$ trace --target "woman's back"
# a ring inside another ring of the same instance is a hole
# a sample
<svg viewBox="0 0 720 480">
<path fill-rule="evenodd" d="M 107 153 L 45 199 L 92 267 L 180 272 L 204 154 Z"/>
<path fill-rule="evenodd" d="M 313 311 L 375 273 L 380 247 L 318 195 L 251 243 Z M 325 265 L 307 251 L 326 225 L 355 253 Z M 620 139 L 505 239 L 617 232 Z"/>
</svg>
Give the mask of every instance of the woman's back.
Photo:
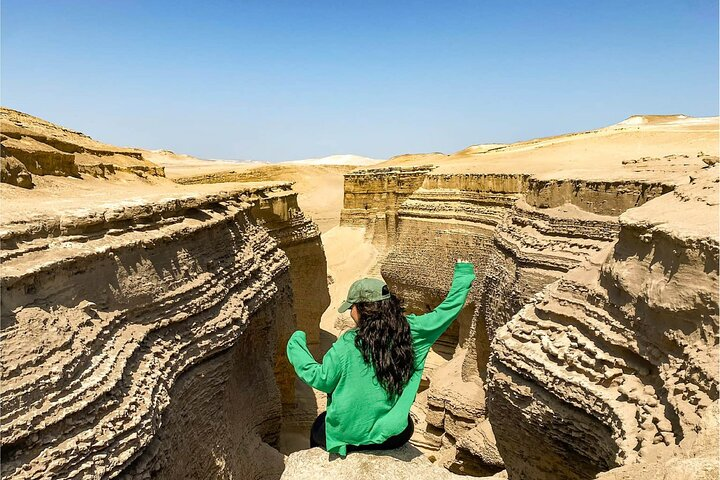
<svg viewBox="0 0 720 480">
<path fill-rule="evenodd" d="M 380 444 L 392 436 L 402 432 L 407 425 L 409 412 L 418 390 L 426 358 L 430 348 L 458 315 L 464 304 L 474 277 L 472 263 L 457 263 L 450 292 L 444 301 L 433 311 L 423 315 L 407 315 L 407 320 L 412 338 L 412 348 L 414 356 L 414 370 L 399 396 L 390 394 L 379 380 L 372 362 L 367 362 L 357 343 L 358 329 L 349 330 L 335 342 L 323 359 L 322 364 L 316 363 L 307 348 L 304 332 L 295 332 L 288 343 L 288 356 L 298 375 L 306 384 L 329 394 L 326 422 L 326 443 L 328 451 L 345 454 L 347 445 Z"/>
<path fill-rule="evenodd" d="M 333 347 L 337 347 L 337 353 L 344 356 L 343 372 L 329 400 L 327 410 L 327 445 L 329 452 L 337 444 L 361 445 L 371 443 L 381 443 L 390 436 L 401 432 L 407 424 L 407 416 L 415 395 L 412 391 L 413 376 L 400 396 L 391 399 L 377 379 L 373 367 L 365 362 L 355 343 L 357 331 L 351 330 L 340 337 Z M 421 375 L 417 375 L 417 386 Z"/>
</svg>

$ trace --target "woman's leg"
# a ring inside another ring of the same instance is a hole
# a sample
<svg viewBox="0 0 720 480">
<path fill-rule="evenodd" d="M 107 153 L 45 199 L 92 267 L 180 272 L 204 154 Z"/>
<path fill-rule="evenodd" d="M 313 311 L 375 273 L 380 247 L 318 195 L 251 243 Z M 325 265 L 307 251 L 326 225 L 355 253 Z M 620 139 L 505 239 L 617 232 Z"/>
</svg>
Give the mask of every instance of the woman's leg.
<svg viewBox="0 0 720 480">
<path fill-rule="evenodd" d="M 310 437 L 310 444 L 311 448 L 318 447 L 326 450 L 326 428 L 325 424 L 326 412 L 322 412 L 316 419 L 313 424 L 311 428 Z"/>
</svg>

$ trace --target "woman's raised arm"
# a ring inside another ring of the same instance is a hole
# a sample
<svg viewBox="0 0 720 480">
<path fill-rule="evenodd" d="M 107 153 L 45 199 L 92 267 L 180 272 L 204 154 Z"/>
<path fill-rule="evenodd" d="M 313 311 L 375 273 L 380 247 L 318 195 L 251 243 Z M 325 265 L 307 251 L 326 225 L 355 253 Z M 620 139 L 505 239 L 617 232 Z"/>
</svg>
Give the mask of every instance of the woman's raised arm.
<svg viewBox="0 0 720 480">
<path fill-rule="evenodd" d="M 408 316 L 411 325 L 423 342 L 432 345 L 458 316 L 463 307 L 475 277 L 473 264 L 459 259 L 455 265 L 452 283 L 448 294 L 441 304 L 429 313 L 417 316 Z"/>
</svg>

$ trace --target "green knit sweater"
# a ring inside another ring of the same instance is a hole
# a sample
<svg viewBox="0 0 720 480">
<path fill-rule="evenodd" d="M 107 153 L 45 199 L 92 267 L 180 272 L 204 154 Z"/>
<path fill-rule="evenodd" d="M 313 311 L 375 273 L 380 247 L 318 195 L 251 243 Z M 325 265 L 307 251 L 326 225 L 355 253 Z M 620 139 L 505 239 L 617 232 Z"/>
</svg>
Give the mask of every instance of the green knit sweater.
<svg viewBox="0 0 720 480">
<path fill-rule="evenodd" d="M 317 363 L 307 347 L 305 332 L 295 331 L 287 343 L 287 355 L 301 381 L 316 389 L 333 395 L 327 407 L 326 426 L 326 445 L 329 452 L 346 455 L 346 445 L 380 444 L 391 436 L 399 434 L 407 427 L 408 415 L 418 390 L 427 355 L 430 348 L 459 314 L 464 304 L 475 276 L 472 263 L 456 263 L 450 291 L 444 301 L 434 311 L 421 315 L 408 315 L 407 319 L 412 333 L 416 370 L 399 397 L 390 400 L 385 390 L 378 382 L 373 367 L 364 361 L 354 342 L 357 331 L 351 330 L 340 336 L 323 358 L 322 363 Z"/>
</svg>

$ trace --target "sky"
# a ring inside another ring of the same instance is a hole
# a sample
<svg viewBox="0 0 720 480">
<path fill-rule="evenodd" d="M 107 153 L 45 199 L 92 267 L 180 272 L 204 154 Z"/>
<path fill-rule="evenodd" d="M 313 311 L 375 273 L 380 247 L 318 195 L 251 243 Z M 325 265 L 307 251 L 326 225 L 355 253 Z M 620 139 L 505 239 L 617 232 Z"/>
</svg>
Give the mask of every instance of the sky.
<svg viewBox="0 0 720 480">
<path fill-rule="evenodd" d="M 269 1 L 1 0 L 0 103 L 116 145 L 171 150 L 204 158 L 279 161 L 352 153 L 381 159 L 408 152 L 453 152 L 477 143 L 503 143 L 602 127 L 636 114 L 718 115 L 718 0 L 556 1 L 509 0 L 489 1 Z"/>
</svg>

